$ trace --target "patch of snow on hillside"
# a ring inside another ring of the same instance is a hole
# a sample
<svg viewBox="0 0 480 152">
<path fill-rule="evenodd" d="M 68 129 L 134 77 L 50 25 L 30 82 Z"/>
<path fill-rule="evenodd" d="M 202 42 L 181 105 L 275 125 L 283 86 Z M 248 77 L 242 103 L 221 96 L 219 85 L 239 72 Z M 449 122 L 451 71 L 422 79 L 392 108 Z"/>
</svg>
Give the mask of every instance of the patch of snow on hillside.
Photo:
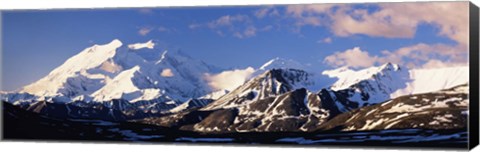
<svg viewBox="0 0 480 152">
<path fill-rule="evenodd" d="M 143 49 L 144 48 L 153 49 L 155 45 L 152 40 L 147 41 L 149 42 L 141 43 L 136 43 L 128 45 L 128 49 L 129 48 L 133 50 Z"/>
</svg>

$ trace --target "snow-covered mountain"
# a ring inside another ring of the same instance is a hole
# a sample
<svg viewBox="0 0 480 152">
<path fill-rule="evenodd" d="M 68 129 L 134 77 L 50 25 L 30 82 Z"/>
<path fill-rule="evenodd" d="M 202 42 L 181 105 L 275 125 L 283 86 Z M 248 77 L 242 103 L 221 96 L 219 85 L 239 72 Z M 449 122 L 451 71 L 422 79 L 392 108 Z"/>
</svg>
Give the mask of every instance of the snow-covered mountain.
<svg viewBox="0 0 480 152">
<path fill-rule="evenodd" d="M 178 51 L 162 51 L 154 49 L 154 44 L 150 41 L 143 43 L 132 44 L 127 47 L 122 47 L 122 41 L 116 40 L 104 45 L 95 45 L 84 50 L 78 54 L 72 57 L 45 77 L 36 82 L 24 87 L 20 92 L 27 93 L 42 97 L 48 97 L 63 96 L 69 99 L 90 99 L 96 101 L 110 101 L 114 99 L 123 99 L 133 102 L 145 100 L 151 100 L 163 97 L 171 100 L 182 101 L 203 96 L 213 91 L 208 84 L 203 78 L 204 73 L 214 73 L 219 70 L 203 62 L 192 58 Z M 150 52 L 164 52 L 155 56 Z"/>
<path fill-rule="evenodd" d="M 396 91 L 390 96 L 393 98 L 404 95 L 423 93 L 426 93 L 440 90 L 454 87 L 463 84 L 467 84 L 469 81 L 469 66 L 460 66 L 458 67 L 449 67 L 433 69 L 414 69 L 409 71 L 410 81 L 406 82 L 407 87 Z"/>
<path fill-rule="evenodd" d="M 298 69 L 305 70 L 306 68 L 306 66 L 296 61 L 290 59 L 286 59 L 277 57 L 268 61 L 256 70 L 262 73 L 268 70 L 275 69 L 287 69 L 285 68 L 292 69 Z"/>
<path fill-rule="evenodd" d="M 281 131 L 309 131 L 319 124 L 323 123 L 339 113 L 334 104 L 325 102 L 326 99 L 318 94 L 305 89 L 306 86 L 313 85 L 308 73 L 302 70 L 292 69 L 271 69 L 247 82 L 243 85 L 203 107 L 188 111 L 184 110 L 166 116 L 153 118 L 146 118 L 135 122 L 177 128 L 184 130 L 203 132 L 247 132 L 254 131 L 258 132 Z M 181 107 L 186 107 L 186 104 Z"/>
<path fill-rule="evenodd" d="M 339 79 L 328 88 L 331 92 L 331 96 L 345 105 L 350 105 L 340 110 L 344 112 L 364 106 L 376 104 L 383 102 L 390 99 L 405 95 L 437 91 L 459 85 L 468 83 L 468 67 L 438 68 L 440 69 L 417 69 L 411 70 L 392 63 L 387 63 L 378 67 L 372 67 L 356 71 L 345 67 L 333 70 L 324 71 L 323 74 L 330 76 L 328 77 Z"/>
<path fill-rule="evenodd" d="M 327 75 L 331 77 L 338 78 L 338 80 L 333 84 L 332 84 L 330 88 L 335 91 L 346 89 L 362 81 L 367 80 L 375 80 L 376 77 L 381 76 L 387 76 L 389 81 L 394 81 L 399 84 L 403 83 L 408 80 L 408 70 L 404 70 L 397 65 L 391 63 L 387 63 L 383 65 L 378 67 L 372 67 L 355 71 L 346 67 L 342 67 L 337 69 L 324 71 L 322 74 Z M 391 80 L 395 78 L 403 78 L 398 80 L 399 79 Z"/>
<path fill-rule="evenodd" d="M 236 89 L 221 97 L 214 102 L 203 108 L 205 110 L 209 110 L 223 108 L 228 108 L 246 104 L 251 101 L 254 101 L 264 99 L 268 97 L 274 97 L 292 90 L 304 87 L 311 85 L 314 85 L 314 82 L 310 80 L 309 73 L 302 70 L 292 69 L 272 69 L 252 79 Z"/>
<path fill-rule="evenodd" d="M 252 78 L 260 75 L 270 70 L 275 69 L 294 69 L 301 70 L 308 74 L 309 76 L 309 81 L 313 83 L 312 84 L 305 86 L 308 90 L 317 91 L 330 86 L 334 81 L 335 83 L 335 79 L 329 77 L 316 70 L 312 65 L 304 64 L 301 63 L 297 61 L 290 59 L 276 57 L 274 58 L 269 60 L 261 66 L 259 68 L 255 69 L 255 71 L 251 76 Z"/>
<path fill-rule="evenodd" d="M 340 111 L 345 112 L 358 108 L 383 102 L 386 100 L 390 99 L 392 93 L 398 90 L 406 87 L 406 84 L 409 80 L 408 73 L 409 71 L 400 67 L 395 64 L 387 63 L 378 67 L 372 67 L 357 71 L 356 71 L 343 67 L 339 69 L 328 71 L 324 71 L 323 74 L 339 79 L 327 90 L 334 101 L 335 99 Z"/>
<path fill-rule="evenodd" d="M 166 116 L 149 118 L 136 121 L 142 123 L 177 128 L 188 131 L 225 133 L 226 132 L 272 132 L 285 131 L 289 132 L 304 131 L 331 130 L 344 125 L 360 128 L 347 128 L 343 130 L 367 130 L 376 129 L 372 125 L 386 129 L 400 123 L 409 123 L 411 119 L 395 113 L 400 112 L 412 113 L 420 112 L 426 109 L 435 111 L 440 107 L 456 112 L 453 116 L 446 114 L 449 119 L 442 122 L 434 122 L 441 117 L 436 115 L 429 128 L 461 128 L 462 119 L 455 121 L 455 125 L 445 125 L 446 122 L 451 122 L 450 118 L 463 118 L 458 111 L 465 110 L 467 104 L 464 102 L 468 93 L 468 86 L 464 85 L 439 91 L 435 91 L 425 94 L 408 95 L 391 99 L 389 95 L 395 90 L 387 84 L 393 83 L 398 73 L 405 73 L 396 65 L 390 63 L 374 68 L 372 76 L 359 81 L 342 90 L 334 90 L 328 87 L 316 92 L 305 89 L 310 83 L 309 75 L 305 72 L 292 69 L 272 69 L 252 79 L 243 85 L 203 107 L 188 111 L 183 110 Z M 423 115 L 412 119 L 416 122 L 417 126 L 407 126 L 402 128 L 429 126 L 417 120 L 423 120 L 430 115 Z M 373 118 L 378 117 L 385 117 L 385 123 L 376 124 Z M 295 81 L 284 81 L 292 78 L 302 78 Z M 459 107 L 447 106 L 453 103 Z M 381 98 L 368 98 L 375 95 Z M 357 98 L 361 96 L 366 98 Z M 369 120 L 364 122 L 365 118 Z M 390 112 L 382 112 L 385 110 Z"/>
<path fill-rule="evenodd" d="M 62 95 L 72 97 L 80 95 L 89 94 L 93 93 L 107 83 L 116 75 L 121 71 L 123 67 L 113 60 L 117 52 L 117 49 L 123 45 L 121 41 L 117 40 L 114 40 L 108 44 L 102 45 L 95 45 L 84 50 L 65 61 L 65 63 L 52 71 L 45 77 L 33 83 L 22 88 L 20 92 L 29 93 L 38 96 L 55 96 Z"/>
<path fill-rule="evenodd" d="M 337 116 L 348 117 L 344 114 L 375 106 L 381 110 L 383 103 L 399 103 L 412 94 L 433 93 L 464 84 L 468 84 L 468 67 L 441 68 L 435 69 L 408 69 L 392 63 L 356 70 L 345 67 L 321 72 L 315 71 L 293 60 L 277 58 L 268 61 L 260 67 L 255 69 L 241 85 L 231 90 L 214 90 L 206 76 L 221 73 L 222 69 L 195 59 L 179 51 L 166 51 L 157 49 L 153 41 L 125 45 L 119 40 L 114 40 L 108 44 L 92 46 L 75 55 L 41 79 L 23 88 L 17 92 L 0 92 L 2 101 L 7 101 L 28 111 L 54 117 L 87 118 L 121 121 L 131 121 L 191 131 L 210 132 L 314 131 Z M 356 123 L 351 130 L 360 130 Z M 438 103 L 427 102 L 425 106 Z M 429 96 L 428 101 L 435 100 Z M 326 81 L 332 84 L 325 85 Z"/>
<path fill-rule="evenodd" d="M 93 118 L 102 119 L 113 120 L 121 120 L 147 117 L 167 112 L 185 102 L 198 98 L 205 98 L 198 101 L 209 101 L 206 98 L 218 98 L 225 90 L 214 90 L 208 85 L 208 81 L 204 77 L 205 73 L 214 74 L 222 70 L 207 64 L 202 61 L 194 59 L 179 51 L 167 51 L 155 49 L 152 41 L 124 46 L 120 40 L 113 40 L 112 42 L 102 45 L 97 45 L 87 48 L 71 58 L 38 81 L 24 87 L 19 92 L 1 92 L 1 100 L 29 109 L 36 109 L 35 112 L 46 114 L 55 113 L 59 115 L 65 115 L 74 118 Z M 198 102 L 192 107 L 203 106 L 208 102 Z M 58 111 L 54 109 L 69 109 L 64 111 Z M 108 112 L 109 109 L 116 112 Z"/>
</svg>

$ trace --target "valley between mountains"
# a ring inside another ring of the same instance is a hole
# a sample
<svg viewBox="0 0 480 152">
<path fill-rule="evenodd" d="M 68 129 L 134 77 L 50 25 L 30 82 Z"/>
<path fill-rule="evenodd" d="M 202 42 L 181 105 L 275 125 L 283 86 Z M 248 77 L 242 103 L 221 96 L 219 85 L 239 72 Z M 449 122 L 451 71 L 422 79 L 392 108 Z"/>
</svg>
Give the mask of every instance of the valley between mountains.
<svg viewBox="0 0 480 152">
<path fill-rule="evenodd" d="M 272 133 L 281 132 L 285 133 L 326 132 L 360 132 L 399 129 L 454 130 L 467 130 L 467 125 L 469 96 L 468 67 L 452 67 L 432 69 L 412 69 L 391 63 L 363 69 L 354 69 L 347 67 L 324 71 L 315 71 L 293 60 L 274 58 L 260 67 L 247 69 L 252 73 L 234 89 L 220 89 L 212 86 L 212 82 L 206 76 L 219 74 L 233 69 L 224 68 L 219 65 L 211 65 L 203 61 L 195 59 L 179 51 L 171 51 L 157 50 L 152 42 L 125 45 L 118 39 L 106 44 L 89 47 L 67 60 L 61 65 L 39 80 L 16 91 L 8 92 L 1 92 L 5 120 L 22 122 L 22 118 L 31 118 L 35 116 L 22 117 L 18 115 L 36 115 L 57 121 L 86 120 L 95 120 L 121 123 L 136 124 L 140 127 L 156 127 L 168 130 L 191 132 L 208 135 L 244 133 Z M 302 143 L 308 139 L 302 138 L 278 140 L 274 142 L 289 142 Z M 454 136 L 463 139 L 464 135 Z"/>
</svg>

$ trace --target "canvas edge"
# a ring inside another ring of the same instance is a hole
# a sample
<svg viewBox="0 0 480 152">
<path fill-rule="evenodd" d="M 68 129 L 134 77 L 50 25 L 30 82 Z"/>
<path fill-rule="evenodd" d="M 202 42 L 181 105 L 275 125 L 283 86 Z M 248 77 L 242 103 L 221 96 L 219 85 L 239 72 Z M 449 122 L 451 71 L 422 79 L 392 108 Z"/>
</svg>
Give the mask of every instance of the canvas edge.
<svg viewBox="0 0 480 152">
<path fill-rule="evenodd" d="M 469 7 L 469 63 L 469 68 L 470 73 L 469 80 L 470 85 L 469 106 L 469 124 L 468 128 L 469 138 L 468 146 L 470 150 L 477 146 L 479 143 L 479 92 L 479 84 L 480 86 L 479 79 L 479 9 L 474 3 L 470 2 Z"/>
<path fill-rule="evenodd" d="M 4 11 L 0 10 L 0 73 L 4 72 L 3 71 L 3 65 L 4 67 L 3 61 L 4 63 L 3 56 L 3 22 L 3 12 Z M 4 141 L 5 140 L 4 135 L 4 131 L 5 133 L 4 126 L 3 128 L 5 121 L 4 122 L 3 107 L 3 102 L 0 102 L 0 141 Z M 3 76 L 4 75 L 0 74 L 0 88 L 3 89 Z"/>
</svg>

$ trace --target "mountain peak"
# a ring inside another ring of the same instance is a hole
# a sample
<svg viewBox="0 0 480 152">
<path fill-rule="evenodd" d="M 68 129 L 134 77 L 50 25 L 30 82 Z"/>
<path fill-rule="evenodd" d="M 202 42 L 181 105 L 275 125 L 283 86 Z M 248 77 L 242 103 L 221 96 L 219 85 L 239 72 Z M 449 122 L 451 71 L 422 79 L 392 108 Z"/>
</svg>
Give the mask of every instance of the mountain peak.
<svg viewBox="0 0 480 152">
<path fill-rule="evenodd" d="M 390 62 L 388 62 L 386 63 L 381 66 L 380 65 L 380 69 L 385 70 L 391 70 L 395 71 L 400 70 L 400 66 L 398 64 L 394 64 Z"/>
<path fill-rule="evenodd" d="M 291 68 L 292 69 L 304 69 L 304 65 L 301 64 L 296 61 L 290 59 L 286 59 L 278 57 L 277 57 L 270 60 L 264 64 L 258 69 L 263 70 L 267 70 L 276 68 L 279 69 Z"/>
<path fill-rule="evenodd" d="M 122 46 L 123 44 L 119 39 L 115 39 L 113 40 L 108 44 L 110 45 L 114 45 L 118 47 Z"/>
<path fill-rule="evenodd" d="M 108 52 L 112 53 L 116 53 L 115 52 L 116 49 L 121 47 L 123 44 L 119 39 L 115 39 L 105 44 L 95 44 L 92 46 L 88 48 L 79 53 L 82 54 L 90 54 L 99 52 L 103 52 L 100 54 L 104 54 Z M 110 48 L 114 48 L 115 49 L 110 49 Z M 77 55 L 79 55 L 78 53 Z"/>
<path fill-rule="evenodd" d="M 204 110 L 209 110 L 216 109 L 224 107 L 233 107 L 242 105 L 249 101 L 253 101 L 265 99 L 269 97 L 273 97 L 297 89 L 306 88 L 316 83 L 311 79 L 311 75 L 303 70 L 295 69 L 271 69 L 251 79 L 242 85 L 233 90 L 227 94 L 221 97 L 204 108 Z"/>
<path fill-rule="evenodd" d="M 345 89 L 349 87 L 354 84 L 355 84 L 364 80 L 371 79 L 375 76 L 380 74 L 381 75 L 388 73 L 390 74 L 400 72 L 400 66 L 389 62 L 377 67 L 372 67 L 359 70 L 354 70 L 350 69 L 347 67 L 342 67 L 337 69 L 331 70 L 327 70 L 321 73 L 324 75 L 326 75 L 332 78 L 338 78 L 339 80 L 333 84 L 331 88 L 334 90 L 340 90 Z"/>
<path fill-rule="evenodd" d="M 354 71 L 347 66 L 344 66 L 336 69 L 328 70 L 323 71 L 322 74 L 325 75 L 332 77 L 337 77 L 338 74 L 343 74 Z"/>
<path fill-rule="evenodd" d="M 98 77 L 97 73 L 86 74 L 84 75 L 81 73 L 89 73 L 85 71 L 101 67 L 109 69 L 118 66 L 110 60 L 116 55 L 119 48 L 123 45 L 121 41 L 117 39 L 115 39 L 108 44 L 100 45 L 95 45 L 91 47 L 85 49 L 79 53 L 68 59 L 60 66 L 56 68 L 52 71 L 45 77 L 33 83 L 22 88 L 21 92 L 25 92 L 40 96 L 55 96 L 59 94 L 67 94 L 72 95 L 76 94 L 80 92 L 89 92 L 96 89 L 98 87 L 92 84 L 102 84 L 92 80 L 91 82 L 93 87 L 91 88 L 78 89 L 74 91 L 65 88 L 65 85 L 69 85 L 73 86 L 78 87 L 80 80 L 86 80 L 85 78 L 90 77 Z M 81 74 L 84 78 L 75 80 L 69 78 L 77 76 Z M 94 79 L 100 81 L 100 78 Z"/>
<path fill-rule="evenodd" d="M 148 41 L 144 43 L 136 43 L 128 45 L 128 48 L 134 50 L 144 49 L 145 48 L 150 49 L 154 49 L 155 43 L 151 40 Z"/>
</svg>

